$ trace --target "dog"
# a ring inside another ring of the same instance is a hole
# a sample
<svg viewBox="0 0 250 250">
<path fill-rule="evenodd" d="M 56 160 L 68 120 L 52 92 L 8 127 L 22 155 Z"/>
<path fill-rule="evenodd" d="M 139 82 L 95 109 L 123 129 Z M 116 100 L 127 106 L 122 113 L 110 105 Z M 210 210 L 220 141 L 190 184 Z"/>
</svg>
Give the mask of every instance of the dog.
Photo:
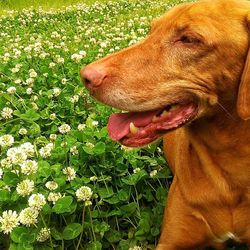
<svg viewBox="0 0 250 250">
<path fill-rule="evenodd" d="M 90 64 L 81 70 L 81 76 L 87 88 L 94 97 L 103 103 L 128 112 L 112 114 L 108 123 L 109 134 L 112 139 L 130 147 L 141 147 L 163 137 L 165 155 L 174 175 L 173 181 L 169 192 L 157 250 L 180 250 L 203 249 L 209 246 L 215 249 L 224 249 L 229 239 L 246 244 L 250 246 L 250 81 L 250 2 L 243 0 L 204 0 L 197 2 L 178 5 L 152 23 L 150 34 L 141 42 Z"/>
</svg>

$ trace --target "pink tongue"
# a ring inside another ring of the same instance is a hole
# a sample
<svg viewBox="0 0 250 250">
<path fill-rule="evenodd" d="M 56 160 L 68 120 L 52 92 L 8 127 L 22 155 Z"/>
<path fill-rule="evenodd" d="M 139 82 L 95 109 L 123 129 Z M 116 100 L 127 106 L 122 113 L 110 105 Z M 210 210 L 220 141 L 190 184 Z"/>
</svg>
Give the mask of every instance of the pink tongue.
<svg viewBox="0 0 250 250">
<path fill-rule="evenodd" d="M 141 112 L 137 113 L 136 112 L 126 113 L 115 113 L 110 116 L 107 127 L 109 135 L 113 140 L 118 141 L 128 134 L 130 130 L 129 126 L 132 121 L 136 127 L 143 127 L 149 124 L 152 120 L 153 116 L 160 112 L 158 111 L 160 110 L 156 110 L 154 111 Z"/>
</svg>

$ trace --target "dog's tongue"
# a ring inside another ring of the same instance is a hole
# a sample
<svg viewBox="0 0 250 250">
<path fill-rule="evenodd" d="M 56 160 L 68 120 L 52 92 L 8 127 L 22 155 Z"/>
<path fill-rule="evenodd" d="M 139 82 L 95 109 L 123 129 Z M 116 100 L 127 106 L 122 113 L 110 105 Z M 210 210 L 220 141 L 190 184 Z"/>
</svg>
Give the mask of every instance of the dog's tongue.
<svg viewBox="0 0 250 250">
<path fill-rule="evenodd" d="M 136 127 L 143 127 L 149 124 L 152 120 L 153 116 L 160 112 L 158 111 L 160 110 L 157 110 L 153 111 L 143 112 L 135 113 L 137 112 L 121 113 L 116 113 L 111 115 L 109 119 L 107 128 L 110 136 L 113 140 L 118 141 L 128 134 L 130 130 L 130 123 L 133 122 Z"/>
</svg>

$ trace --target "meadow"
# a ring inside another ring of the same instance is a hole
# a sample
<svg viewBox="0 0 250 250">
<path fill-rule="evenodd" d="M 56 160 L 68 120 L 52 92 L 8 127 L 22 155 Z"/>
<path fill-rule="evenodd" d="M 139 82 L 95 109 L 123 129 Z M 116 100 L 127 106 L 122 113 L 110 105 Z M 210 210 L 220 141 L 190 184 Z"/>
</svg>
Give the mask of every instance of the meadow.
<svg viewBox="0 0 250 250">
<path fill-rule="evenodd" d="M 106 123 L 111 112 L 116 110 L 98 103 L 90 97 L 80 80 L 79 73 L 81 67 L 99 58 L 133 44 L 147 36 L 151 20 L 183 0 L 167 1 L 148 0 L 142 1 L 111 1 L 100 2 L 87 1 L 87 5 L 73 0 L 59 9 L 39 8 L 34 1 L 34 7 L 22 9 L 22 5 L 15 9 L 10 1 L 3 1 L 0 20 L 0 183 L 0 249 L 22 250 L 77 249 L 95 250 L 104 249 L 131 250 L 154 249 L 158 239 L 166 197 L 172 177 L 163 156 L 160 141 L 143 149 L 130 149 L 111 141 L 107 134 Z"/>
</svg>

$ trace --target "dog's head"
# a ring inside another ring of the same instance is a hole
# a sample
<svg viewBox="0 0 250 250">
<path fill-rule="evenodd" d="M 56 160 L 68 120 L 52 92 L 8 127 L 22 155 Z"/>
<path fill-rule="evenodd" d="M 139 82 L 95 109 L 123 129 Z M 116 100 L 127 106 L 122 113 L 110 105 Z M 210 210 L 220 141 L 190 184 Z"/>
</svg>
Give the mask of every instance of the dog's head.
<svg viewBox="0 0 250 250">
<path fill-rule="evenodd" d="M 250 24 L 250 5 L 249 1 L 231 0 L 213 0 L 179 5 L 158 19 L 153 22 L 149 36 L 140 43 L 92 63 L 81 71 L 81 75 L 92 95 L 102 102 L 122 110 L 131 111 L 127 113 L 114 114 L 110 117 L 108 128 L 111 138 L 129 146 L 140 146 L 150 143 L 168 131 L 205 116 L 212 116 L 221 111 L 221 105 L 236 113 L 243 119 L 250 119 L 250 56 L 247 57 L 249 45 L 250 31 L 248 24 Z"/>
</svg>

